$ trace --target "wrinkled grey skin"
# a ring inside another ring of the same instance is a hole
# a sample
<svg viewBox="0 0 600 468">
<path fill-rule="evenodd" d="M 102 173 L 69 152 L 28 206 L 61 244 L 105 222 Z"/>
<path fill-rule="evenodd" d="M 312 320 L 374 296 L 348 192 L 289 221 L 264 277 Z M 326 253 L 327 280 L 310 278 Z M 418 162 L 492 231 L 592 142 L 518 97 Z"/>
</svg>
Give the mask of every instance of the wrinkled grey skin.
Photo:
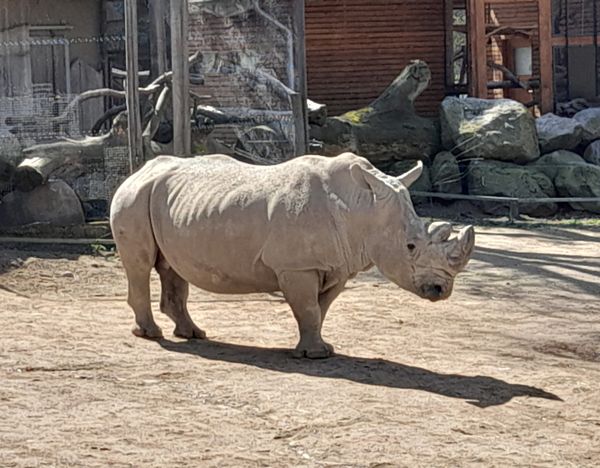
<svg viewBox="0 0 600 468">
<path fill-rule="evenodd" d="M 452 228 L 448 223 L 435 223 L 427 227 L 414 211 L 407 188 L 421 173 L 422 165 L 397 178 L 390 177 L 375 169 L 366 159 L 347 153 L 337 157 L 305 156 L 274 166 L 251 166 L 222 155 L 206 156 L 189 159 L 160 157 L 148 163 L 118 189 L 111 206 L 111 225 L 128 280 L 128 303 L 134 309 L 136 325 L 132 332 L 138 336 L 155 338 L 163 335 L 153 319 L 150 302 L 149 277 L 153 267 L 159 272 L 162 287 L 160 309 L 175 322 L 175 336 L 205 339 L 205 333 L 193 323 L 187 310 L 188 284 L 217 293 L 252 293 L 282 291 L 298 323 L 300 339 L 293 355 L 320 358 L 330 356 L 334 349 L 321 338 L 322 323 L 331 304 L 342 291 L 347 281 L 358 273 L 377 266 L 386 277 L 402 288 L 432 301 L 450 297 L 455 276 L 465 267 L 473 250 L 474 232 L 472 227 L 464 228 L 454 239 L 450 239 Z"/>
</svg>

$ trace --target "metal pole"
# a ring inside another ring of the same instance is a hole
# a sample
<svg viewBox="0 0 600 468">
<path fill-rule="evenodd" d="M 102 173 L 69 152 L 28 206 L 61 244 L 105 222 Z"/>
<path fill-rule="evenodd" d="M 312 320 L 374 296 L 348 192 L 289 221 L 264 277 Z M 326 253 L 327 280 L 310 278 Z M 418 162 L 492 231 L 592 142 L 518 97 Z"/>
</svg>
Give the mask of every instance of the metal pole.
<svg viewBox="0 0 600 468">
<path fill-rule="evenodd" d="M 191 122 L 189 89 L 188 38 L 188 0 L 171 0 L 171 35 L 172 65 L 173 75 L 172 80 L 173 98 L 173 120 L 174 154 L 178 156 L 189 156 L 191 152 Z"/>
<path fill-rule="evenodd" d="M 139 101 L 139 78 L 138 49 L 137 8 L 137 0 L 125 0 L 125 17 L 126 51 L 127 87 L 127 93 L 126 98 L 128 118 L 129 155 L 131 172 L 135 171 L 143 164 L 144 160 L 142 137 L 142 128 Z"/>
</svg>

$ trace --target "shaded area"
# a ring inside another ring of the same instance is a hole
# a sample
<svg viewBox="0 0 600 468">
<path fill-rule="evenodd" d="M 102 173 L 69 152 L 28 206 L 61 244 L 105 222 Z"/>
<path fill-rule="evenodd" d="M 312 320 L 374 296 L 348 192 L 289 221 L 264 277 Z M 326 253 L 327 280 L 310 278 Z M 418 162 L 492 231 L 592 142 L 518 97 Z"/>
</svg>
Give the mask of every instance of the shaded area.
<svg viewBox="0 0 600 468">
<path fill-rule="evenodd" d="M 498 298 L 519 302 L 518 310 L 522 310 L 533 302 L 546 303 L 549 298 L 547 290 L 551 289 L 557 296 L 572 294 L 584 301 L 589 301 L 589 295 L 600 295 L 600 236 L 592 229 L 579 230 L 571 229 L 548 228 L 541 230 L 480 230 L 476 235 L 478 239 L 475 251 L 472 257 L 474 261 L 468 269 L 473 276 L 465 290 L 467 294 L 493 300 Z M 576 312 L 577 307 L 556 309 L 549 304 L 549 307 L 538 307 L 536 313 L 548 315 Z M 508 243 L 495 241 L 494 239 L 508 238 Z"/>
<path fill-rule="evenodd" d="M 156 342 L 165 350 L 223 362 L 243 364 L 277 372 L 301 374 L 312 377 L 335 379 L 341 379 L 362 384 L 394 388 L 419 390 L 453 398 L 462 399 L 473 405 L 483 408 L 504 404 L 516 397 L 531 397 L 562 401 L 558 396 L 535 387 L 518 384 L 512 384 L 489 376 L 466 376 L 458 374 L 443 374 L 382 359 L 365 358 L 337 355 L 326 360 L 314 361 L 292 359 L 290 350 L 264 348 L 231 344 L 213 341 L 190 341 L 178 342 L 162 339 Z"/>
<path fill-rule="evenodd" d="M 581 278 L 581 274 L 590 276 L 597 275 L 600 279 L 600 260 L 581 261 L 581 257 L 547 254 L 538 254 L 527 252 L 515 252 L 484 247 L 479 247 L 473 256 L 475 260 L 493 265 L 498 268 L 515 269 L 523 275 L 534 278 L 559 281 L 568 287 L 590 294 L 600 294 L 600 282 L 592 281 Z M 546 268 L 550 266 L 557 267 L 565 271 L 563 273 Z"/>
<path fill-rule="evenodd" d="M 25 264 L 26 260 L 30 258 L 53 259 L 65 259 L 75 261 L 82 255 L 89 254 L 93 252 L 92 246 L 62 245 L 54 245 L 50 243 L 46 244 L 39 244 L 35 245 L 27 244 L 8 244 L 0 245 L 0 275 L 21 267 Z"/>
</svg>

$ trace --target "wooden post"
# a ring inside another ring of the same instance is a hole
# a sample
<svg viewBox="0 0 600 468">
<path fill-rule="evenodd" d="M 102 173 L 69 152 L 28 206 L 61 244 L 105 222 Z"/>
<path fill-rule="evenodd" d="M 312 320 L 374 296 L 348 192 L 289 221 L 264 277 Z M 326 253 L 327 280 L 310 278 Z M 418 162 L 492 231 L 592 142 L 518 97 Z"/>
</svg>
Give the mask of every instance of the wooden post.
<svg viewBox="0 0 600 468">
<path fill-rule="evenodd" d="M 173 97 L 173 110 L 174 154 L 178 156 L 191 156 L 191 126 L 189 84 L 188 43 L 188 0 L 171 0 L 171 43 L 173 75 L 172 79 Z"/>
<path fill-rule="evenodd" d="M 165 10 L 165 0 L 150 0 L 149 7 L 150 7 L 151 35 L 151 44 L 152 62 L 151 66 L 153 78 L 160 76 L 167 71 L 166 29 L 165 26 L 166 8 Z"/>
<path fill-rule="evenodd" d="M 554 107 L 553 84 L 553 62 L 552 39 L 552 4 L 551 0 L 539 0 L 538 5 L 539 35 L 538 39 L 539 43 L 540 65 L 540 109 L 542 114 L 552 112 Z"/>
<path fill-rule="evenodd" d="M 487 68 L 486 45 L 487 41 L 486 34 L 485 0 L 468 0 L 468 8 L 467 12 L 468 22 L 468 33 L 470 66 L 469 87 L 469 93 L 472 97 L 487 98 Z"/>
<path fill-rule="evenodd" d="M 454 75 L 454 0 L 444 0 L 444 7 L 445 31 L 445 83 L 446 89 L 453 89 L 455 84 Z"/>
<path fill-rule="evenodd" d="M 305 0 L 294 0 L 293 4 L 292 19 L 293 23 L 294 53 L 294 89 L 299 95 L 291 97 L 292 109 L 294 113 L 295 135 L 295 148 L 296 156 L 305 155 L 308 151 L 308 143 L 309 139 L 308 128 L 308 119 L 307 100 L 308 96 L 307 85 L 306 62 L 305 37 Z"/>
<path fill-rule="evenodd" d="M 128 122 L 129 153 L 131 173 L 135 171 L 143 164 L 144 160 L 142 137 L 142 128 L 139 101 L 139 78 L 138 49 L 137 8 L 137 0 L 125 0 L 125 17 L 126 51 L 127 87 L 126 104 L 127 102 Z"/>
</svg>

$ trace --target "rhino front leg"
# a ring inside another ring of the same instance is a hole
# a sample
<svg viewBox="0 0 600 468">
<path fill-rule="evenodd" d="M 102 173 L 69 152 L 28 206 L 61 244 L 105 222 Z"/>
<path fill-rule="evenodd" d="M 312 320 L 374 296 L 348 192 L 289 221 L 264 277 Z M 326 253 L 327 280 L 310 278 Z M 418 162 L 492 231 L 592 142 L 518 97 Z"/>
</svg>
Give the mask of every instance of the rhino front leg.
<svg viewBox="0 0 600 468">
<path fill-rule="evenodd" d="M 333 347 L 321 338 L 322 314 L 319 298 L 320 277 L 318 271 L 307 271 L 305 272 L 284 272 L 279 275 L 279 283 L 282 291 L 295 316 L 299 328 L 300 340 L 293 353 L 294 357 L 300 358 L 305 357 L 313 359 L 330 357 L 333 353 Z"/>
</svg>

